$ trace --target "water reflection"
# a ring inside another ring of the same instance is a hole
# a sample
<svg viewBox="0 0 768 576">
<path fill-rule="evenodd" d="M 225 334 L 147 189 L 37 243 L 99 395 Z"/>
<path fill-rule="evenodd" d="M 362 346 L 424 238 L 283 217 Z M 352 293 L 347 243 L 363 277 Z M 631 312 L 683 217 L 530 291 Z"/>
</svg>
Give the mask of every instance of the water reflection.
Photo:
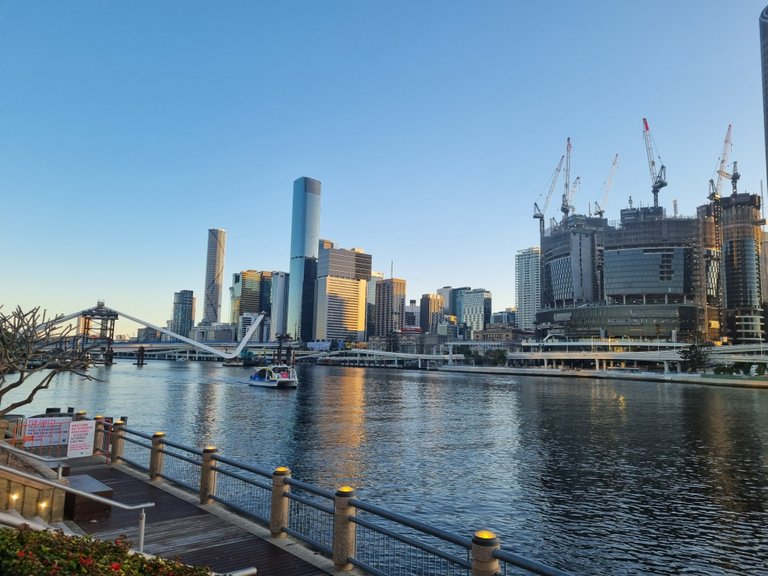
<svg viewBox="0 0 768 576">
<path fill-rule="evenodd" d="M 146 432 L 165 430 L 171 440 L 197 447 L 215 443 L 224 455 L 265 468 L 288 464 L 296 477 L 332 489 L 343 483 L 354 485 L 362 497 L 466 536 L 479 527 L 497 530 L 507 547 L 578 573 L 633 574 L 766 574 L 768 551 L 768 392 L 655 383 L 488 376 L 353 368 L 300 367 L 298 391 L 268 390 L 247 386 L 248 370 L 193 363 L 151 363 L 141 369 L 123 364 L 94 371 L 103 382 L 84 382 L 73 377 L 63 378 L 35 402 L 37 412 L 50 405 L 74 406 L 91 414 L 129 415 L 131 426 Z"/>
</svg>

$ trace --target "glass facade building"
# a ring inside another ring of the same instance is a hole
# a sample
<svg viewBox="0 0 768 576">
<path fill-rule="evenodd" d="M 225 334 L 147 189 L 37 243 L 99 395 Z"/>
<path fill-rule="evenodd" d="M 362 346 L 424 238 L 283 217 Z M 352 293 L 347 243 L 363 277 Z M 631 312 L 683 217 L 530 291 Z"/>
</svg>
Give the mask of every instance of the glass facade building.
<svg viewBox="0 0 768 576">
<path fill-rule="evenodd" d="M 291 238 L 287 322 L 286 331 L 294 338 L 307 342 L 312 340 L 313 336 L 314 302 L 319 242 L 321 183 L 311 178 L 301 177 L 294 181 L 293 195 Z"/>
<path fill-rule="evenodd" d="M 189 337 L 194 326 L 195 316 L 195 300 L 193 291 L 189 290 L 183 290 L 178 292 L 174 293 L 174 297 L 172 314 L 172 318 L 169 324 L 169 329 L 176 334 L 187 337 Z"/>
</svg>

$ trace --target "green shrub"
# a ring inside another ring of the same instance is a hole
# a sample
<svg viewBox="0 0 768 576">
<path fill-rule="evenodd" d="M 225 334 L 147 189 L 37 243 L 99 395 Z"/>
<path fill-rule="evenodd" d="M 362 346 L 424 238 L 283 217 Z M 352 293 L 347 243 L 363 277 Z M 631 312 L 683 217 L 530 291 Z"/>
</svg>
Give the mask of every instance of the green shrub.
<svg viewBox="0 0 768 576">
<path fill-rule="evenodd" d="M 60 531 L 35 531 L 26 526 L 16 529 L 0 529 L 0 574 L 31 576 L 107 575 L 120 576 L 208 576 L 212 573 L 208 568 L 188 566 L 177 562 L 135 554 L 130 551 L 130 542 L 123 537 L 111 542 L 99 541 L 87 536 L 81 537 L 66 536 Z"/>
</svg>

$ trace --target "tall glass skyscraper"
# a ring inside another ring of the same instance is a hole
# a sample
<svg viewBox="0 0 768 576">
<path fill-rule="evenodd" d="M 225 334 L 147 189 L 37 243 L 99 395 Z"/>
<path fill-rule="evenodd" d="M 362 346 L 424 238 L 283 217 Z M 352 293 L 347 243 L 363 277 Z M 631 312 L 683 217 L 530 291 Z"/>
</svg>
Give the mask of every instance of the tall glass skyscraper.
<svg viewBox="0 0 768 576">
<path fill-rule="evenodd" d="M 311 178 L 301 177 L 294 181 L 293 195 L 289 281 L 287 331 L 294 338 L 307 342 L 312 340 L 313 334 L 314 302 L 315 283 L 317 275 L 317 261 L 319 248 L 320 203 L 321 183 Z"/>
<path fill-rule="evenodd" d="M 224 263 L 226 240 L 226 231 L 222 229 L 209 229 L 207 251 L 203 318 L 201 324 L 206 325 L 212 325 L 220 321 Z"/>
<path fill-rule="evenodd" d="M 762 12 L 759 19 L 760 40 L 761 52 L 762 76 L 763 96 L 764 128 L 766 155 L 766 169 L 768 174 L 768 5 Z"/>
</svg>

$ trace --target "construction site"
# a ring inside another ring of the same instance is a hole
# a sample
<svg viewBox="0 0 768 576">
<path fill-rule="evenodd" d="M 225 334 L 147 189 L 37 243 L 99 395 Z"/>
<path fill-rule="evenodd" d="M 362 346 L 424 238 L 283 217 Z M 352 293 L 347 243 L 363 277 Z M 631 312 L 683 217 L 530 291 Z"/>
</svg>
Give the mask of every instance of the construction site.
<svg viewBox="0 0 768 576">
<path fill-rule="evenodd" d="M 571 181 L 571 140 L 567 139 L 566 150 L 555 169 L 542 208 L 535 202 L 533 217 L 539 220 L 541 301 L 536 315 L 537 337 L 658 339 L 671 341 L 745 344 L 763 342 L 765 331 L 762 291 L 768 284 L 760 271 L 764 221 L 760 195 L 739 192 L 737 162 L 729 163 L 732 128 L 728 126 L 716 175 L 709 183 L 709 195 L 691 218 L 678 216 L 676 206 L 671 217 L 658 202 L 659 191 L 667 185 L 666 168 L 656 153 L 648 121 L 643 117 L 643 129 L 653 200 L 652 206 L 635 207 L 630 196 L 628 207 L 621 209 L 619 222 L 608 222 L 604 210 L 618 162 L 616 154 L 600 198 L 588 214 L 577 214 L 572 203 L 580 178 Z M 564 179 L 560 219 L 551 218 L 547 227 L 544 216 L 562 171 Z M 730 193 L 722 193 L 730 182 Z"/>
</svg>

